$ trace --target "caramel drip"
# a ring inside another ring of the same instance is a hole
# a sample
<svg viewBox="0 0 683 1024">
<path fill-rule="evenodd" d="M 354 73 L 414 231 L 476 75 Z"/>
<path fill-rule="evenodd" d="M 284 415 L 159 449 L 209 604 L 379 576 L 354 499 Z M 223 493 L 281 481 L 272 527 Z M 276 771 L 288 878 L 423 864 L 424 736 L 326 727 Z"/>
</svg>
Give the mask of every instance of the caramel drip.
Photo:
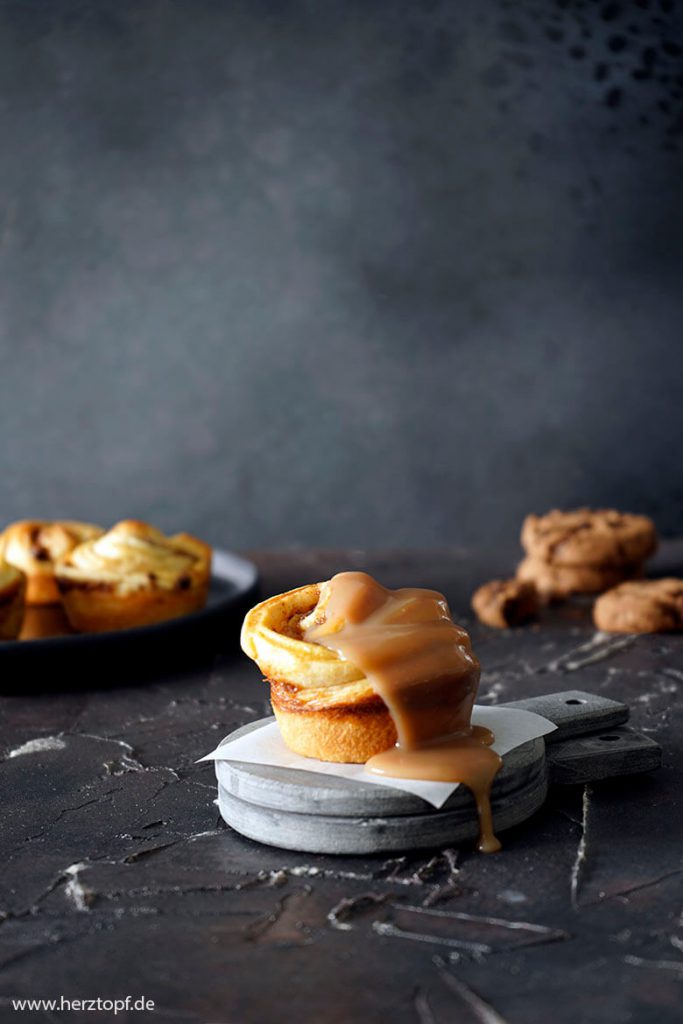
<svg viewBox="0 0 683 1024">
<path fill-rule="evenodd" d="M 479 664 L 472 651 L 468 633 L 452 621 L 445 597 L 436 591 L 411 588 L 389 591 L 363 572 L 340 573 L 323 586 L 318 604 L 302 626 L 305 640 L 326 646 L 359 668 L 385 703 L 397 729 L 398 745 L 369 759 L 367 769 L 387 776 L 463 783 L 474 793 L 480 824 L 479 849 L 488 853 L 501 848 L 493 833 L 489 798 L 492 782 L 503 761 L 489 746 L 494 741 L 490 731 L 471 726 L 471 714 L 479 679 Z"/>
</svg>

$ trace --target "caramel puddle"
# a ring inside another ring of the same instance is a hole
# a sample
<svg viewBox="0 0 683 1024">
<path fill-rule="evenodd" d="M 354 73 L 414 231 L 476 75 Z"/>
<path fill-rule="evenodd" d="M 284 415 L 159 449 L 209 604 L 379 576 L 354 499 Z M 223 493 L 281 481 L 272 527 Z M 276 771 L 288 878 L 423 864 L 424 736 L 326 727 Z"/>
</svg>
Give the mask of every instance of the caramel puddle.
<svg viewBox="0 0 683 1024">
<path fill-rule="evenodd" d="M 368 770 L 387 776 L 464 783 L 475 796 L 480 826 L 479 850 L 492 853 L 501 847 L 492 830 L 490 798 L 491 784 L 503 761 L 490 747 L 494 738 L 489 730 L 471 726 L 471 714 L 481 671 L 466 631 L 452 622 L 446 599 L 436 591 L 406 588 L 391 592 L 365 573 L 351 572 L 338 574 L 322 587 L 319 602 L 309 617 L 301 623 L 306 641 L 324 645 L 359 667 L 390 712 L 398 734 L 398 745 L 373 757 L 367 764 Z"/>
</svg>

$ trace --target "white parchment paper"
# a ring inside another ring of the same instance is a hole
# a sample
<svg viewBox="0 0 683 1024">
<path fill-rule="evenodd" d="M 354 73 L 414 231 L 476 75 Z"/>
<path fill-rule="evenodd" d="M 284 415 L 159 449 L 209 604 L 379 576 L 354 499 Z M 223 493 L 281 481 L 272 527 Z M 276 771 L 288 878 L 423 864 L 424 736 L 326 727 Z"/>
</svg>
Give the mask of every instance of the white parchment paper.
<svg viewBox="0 0 683 1024">
<path fill-rule="evenodd" d="M 367 784 L 384 786 L 415 794 L 437 808 L 441 807 L 459 784 L 383 777 L 365 770 L 365 765 L 325 762 L 295 754 L 284 743 L 277 723 L 271 718 L 263 720 L 262 725 L 248 734 L 234 740 L 224 740 L 215 750 L 201 758 L 200 761 L 221 760 L 272 766 L 324 774 Z M 474 706 L 471 724 L 487 727 L 495 734 L 493 749 L 502 756 L 526 742 L 554 731 L 557 726 L 541 716 L 524 710 L 499 707 Z"/>
</svg>

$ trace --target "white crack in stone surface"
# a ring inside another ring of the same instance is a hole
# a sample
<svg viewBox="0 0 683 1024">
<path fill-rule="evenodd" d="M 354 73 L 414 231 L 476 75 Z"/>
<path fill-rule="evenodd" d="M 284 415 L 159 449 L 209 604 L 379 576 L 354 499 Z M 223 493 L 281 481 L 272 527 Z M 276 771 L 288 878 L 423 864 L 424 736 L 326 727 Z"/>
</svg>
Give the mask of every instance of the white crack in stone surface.
<svg viewBox="0 0 683 1024">
<path fill-rule="evenodd" d="M 56 735 L 52 736 L 42 737 L 30 740 L 8 752 L 7 759 L 15 758 L 15 757 L 55 750 L 61 750 L 66 748 L 66 744 L 64 740 L 61 736 Z"/>
</svg>

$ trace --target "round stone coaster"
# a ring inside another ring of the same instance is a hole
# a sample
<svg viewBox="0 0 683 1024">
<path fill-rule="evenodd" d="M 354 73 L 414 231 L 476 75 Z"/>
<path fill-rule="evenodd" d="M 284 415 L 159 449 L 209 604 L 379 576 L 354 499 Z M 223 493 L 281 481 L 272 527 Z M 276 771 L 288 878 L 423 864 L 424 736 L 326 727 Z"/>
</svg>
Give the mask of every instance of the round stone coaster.
<svg viewBox="0 0 683 1024">
<path fill-rule="evenodd" d="M 478 820 L 473 796 L 465 786 L 459 786 L 439 811 L 415 795 L 386 787 L 306 771 L 236 762 L 216 761 L 220 813 L 227 824 L 242 834 L 263 843 L 304 852 L 336 854 L 366 854 L 441 846 L 477 838 Z M 503 756 L 503 766 L 492 787 L 491 800 L 495 831 L 499 832 L 525 820 L 543 805 L 548 788 L 543 738 L 529 741 Z M 252 723 L 231 734 L 226 740 L 240 737 L 263 723 Z"/>
</svg>

